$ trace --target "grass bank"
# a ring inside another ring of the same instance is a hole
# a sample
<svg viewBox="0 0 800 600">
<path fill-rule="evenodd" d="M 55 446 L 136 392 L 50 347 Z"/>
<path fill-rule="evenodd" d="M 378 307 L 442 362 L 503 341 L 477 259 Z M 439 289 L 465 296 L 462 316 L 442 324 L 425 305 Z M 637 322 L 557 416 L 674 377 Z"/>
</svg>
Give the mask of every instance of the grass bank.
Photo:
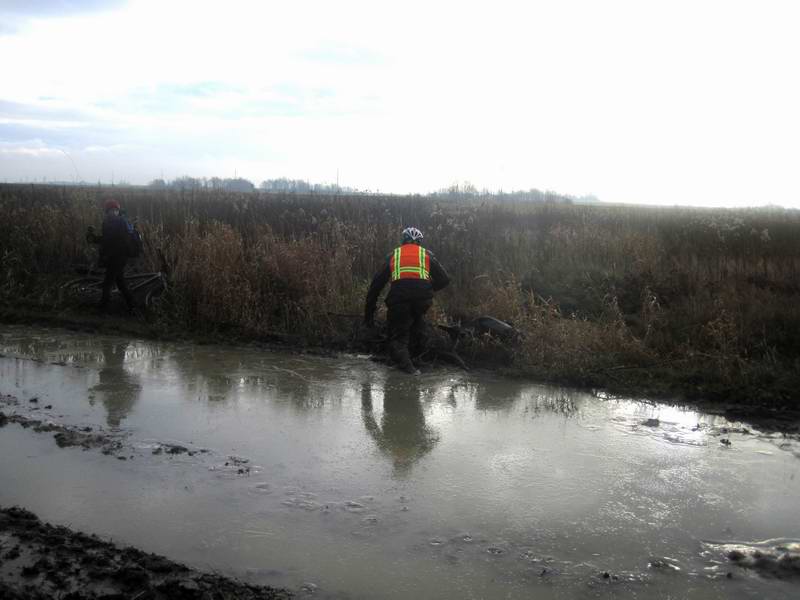
<svg viewBox="0 0 800 600">
<path fill-rule="evenodd" d="M 338 344 L 349 336 L 353 322 L 336 315 L 361 313 L 368 283 L 404 226 L 415 225 L 425 232 L 426 243 L 452 275 L 452 285 L 439 294 L 430 319 L 447 324 L 488 314 L 513 323 L 524 335 L 505 371 L 542 380 L 632 392 L 713 399 L 776 409 L 797 408 L 796 390 L 800 388 L 800 315 L 798 269 L 800 261 L 800 212 L 777 209 L 739 210 L 637 207 L 528 202 L 499 197 L 403 197 L 237 194 L 206 190 L 190 191 L 0 185 L 0 297 L 7 319 L 20 314 L 73 314 L 58 296 L 59 285 L 74 276 L 74 265 L 92 263 L 96 250 L 83 241 L 87 225 L 100 225 L 102 201 L 118 198 L 145 236 L 145 251 L 138 267 L 157 271 L 164 256 L 172 284 L 150 326 L 156 331 L 216 339 L 283 339 L 320 347 Z M 490 350 L 494 342 L 487 338 L 472 345 L 475 358 Z"/>
</svg>

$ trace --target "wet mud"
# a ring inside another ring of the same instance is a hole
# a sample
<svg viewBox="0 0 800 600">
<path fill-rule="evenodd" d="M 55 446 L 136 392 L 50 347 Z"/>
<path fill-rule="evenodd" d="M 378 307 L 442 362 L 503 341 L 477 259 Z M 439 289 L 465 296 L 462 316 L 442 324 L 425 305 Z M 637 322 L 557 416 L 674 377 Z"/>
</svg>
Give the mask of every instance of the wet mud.
<svg viewBox="0 0 800 600">
<path fill-rule="evenodd" d="M 199 572 L 161 556 L 146 553 L 131 547 L 123 548 L 94 536 L 42 522 L 35 514 L 18 507 L 0 508 L 0 597 L 9 600 L 33 600 L 59 598 L 63 600 L 125 599 L 148 600 L 230 600 L 283 599 L 293 597 L 288 591 L 262 586 L 249 585 L 219 575 Z"/>
<path fill-rule="evenodd" d="M 46 416 L 40 416 L 36 398 L 30 399 L 26 403 L 13 396 L 0 394 L 0 428 L 13 424 L 37 433 L 51 433 L 58 448 L 80 448 L 84 450 L 97 450 L 106 455 L 113 456 L 120 460 L 128 460 L 148 453 L 156 456 L 160 455 L 168 459 L 182 455 L 190 457 L 201 456 L 207 457 L 212 464 L 207 465 L 210 470 L 231 473 L 237 475 L 250 475 L 253 469 L 248 458 L 236 456 L 222 456 L 207 448 L 198 448 L 165 441 L 132 442 L 124 431 L 109 431 L 96 426 L 72 425 L 57 422 Z M 20 414 L 20 410 L 25 410 L 25 404 L 28 404 L 29 415 Z M 52 405 L 43 408 L 51 409 Z"/>
<path fill-rule="evenodd" d="M 7 415 L 0 410 L 0 428 L 14 422 L 26 429 L 31 429 L 38 433 L 52 433 L 56 443 L 60 448 L 75 447 L 80 447 L 86 450 L 91 449 L 98 449 L 109 455 L 117 453 L 124 448 L 122 442 L 105 433 L 95 433 L 92 427 L 77 427 L 58 424 L 51 421 L 15 414 Z M 3 397 L 0 402 L 7 402 L 14 399 Z"/>
<path fill-rule="evenodd" d="M 707 552 L 716 556 L 715 562 L 726 569 L 728 578 L 743 574 L 750 574 L 760 577 L 779 580 L 800 581 L 800 540 L 783 538 L 758 542 L 705 542 L 704 546 Z"/>
<path fill-rule="evenodd" d="M 114 454 L 123 449 L 122 441 L 105 432 L 99 432 L 89 426 L 71 426 L 59 423 L 45 417 L 40 418 L 36 415 L 28 416 L 16 412 L 23 408 L 23 403 L 14 396 L 6 395 L 0 395 L 0 408 L 13 411 L 7 414 L 0 409 L 0 428 L 9 424 L 17 424 L 26 429 L 30 429 L 38 433 L 52 433 L 56 443 L 60 448 L 75 447 L 80 447 L 86 450 L 91 449 L 99 449 L 105 454 Z M 30 411 L 38 411 L 39 399 L 34 397 L 27 401 Z M 52 409 L 52 405 L 46 405 L 44 409 Z"/>
<path fill-rule="evenodd" d="M 731 550 L 727 556 L 729 560 L 738 566 L 746 569 L 750 569 L 762 575 L 782 579 L 800 578 L 800 553 L 776 549 L 772 552 L 756 550 L 746 552 L 739 550 Z"/>
</svg>

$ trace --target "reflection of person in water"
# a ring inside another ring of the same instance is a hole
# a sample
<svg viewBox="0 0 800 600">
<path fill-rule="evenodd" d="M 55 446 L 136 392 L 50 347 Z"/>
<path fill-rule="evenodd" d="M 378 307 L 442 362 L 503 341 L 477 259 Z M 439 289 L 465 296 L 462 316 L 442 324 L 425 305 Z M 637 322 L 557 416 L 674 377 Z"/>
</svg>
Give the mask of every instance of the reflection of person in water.
<svg viewBox="0 0 800 600">
<path fill-rule="evenodd" d="M 398 385 L 386 385 L 383 390 L 383 412 L 380 426 L 376 420 L 373 409 L 373 392 L 371 384 L 364 384 L 362 388 L 362 417 L 366 430 L 376 443 L 380 450 L 392 459 L 396 475 L 406 475 L 414 463 L 431 451 L 438 441 L 438 434 L 426 425 L 425 419 L 419 395 L 419 389 L 415 382 L 406 379 Z"/>
<path fill-rule="evenodd" d="M 121 422 L 128 414 L 138 399 L 141 388 L 138 377 L 128 372 L 124 366 L 126 351 L 128 347 L 128 342 L 116 342 L 109 340 L 103 340 L 102 345 L 104 364 L 100 370 L 98 383 L 89 390 L 93 393 L 98 394 L 107 411 L 107 423 L 109 427 L 115 428 L 119 427 Z"/>
</svg>

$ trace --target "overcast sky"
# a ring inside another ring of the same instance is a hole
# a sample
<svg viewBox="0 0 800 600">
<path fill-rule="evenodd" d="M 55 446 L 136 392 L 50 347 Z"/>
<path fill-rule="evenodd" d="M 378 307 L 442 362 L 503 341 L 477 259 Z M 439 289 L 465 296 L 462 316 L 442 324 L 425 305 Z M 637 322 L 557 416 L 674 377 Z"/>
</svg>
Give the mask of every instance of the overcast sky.
<svg viewBox="0 0 800 600">
<path fill-rule="evenodd" d="M 243 176 L 255 182 L 278 177 L 334 182 L 361 189 L 425 193 L 462 180 L 490 190 L 547 189 L 574 195 L 594 194 L 605 201 L 734 206 L 773 204 L 800 207 L 800 3 L 793 0 L 641 0 L 479 1 L 216 1 L 0 0 L 0 180 L 66 180 L 147 182 L 162 176 Z"/>
</svg>

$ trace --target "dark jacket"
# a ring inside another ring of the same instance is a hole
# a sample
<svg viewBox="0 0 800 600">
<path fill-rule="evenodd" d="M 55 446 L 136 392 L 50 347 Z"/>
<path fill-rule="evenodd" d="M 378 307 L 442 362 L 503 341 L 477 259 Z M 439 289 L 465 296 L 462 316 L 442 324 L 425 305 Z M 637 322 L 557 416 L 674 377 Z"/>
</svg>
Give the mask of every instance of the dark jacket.
<svg viewBox="0 0 800 600">
<path fill-rule="evenodd" d="M 130 245 L 130 239 L 128 223 L 123 217 L 116 215 L 107 215 L 104 219 L 102 226 L 102 232 L 101 236 L 93 236 L 92 241 L 100 245 L 100 256 L 101 260 L 117 260 L 129 257 Z"/>
<path fill-rule="evenodd" d="M 431 280 L 415 279 L 400 279 L 391 283 L 390 290 L 385 301 L 388 307 L 396 303 L 420 300 L 432 299 L 435 291 L 442 289 L 448 285 L 450 281 L 449 275 L 430 251 L 425 250 L 430 258 L 430 270 Z M 365 322 L 371 322 L 375 312 L 379 295 L 391 278 L 390 263 L 392 252 L 387 257 L 381 270 L 374 277 L 366 297 L 365 312 Z"/>
</svg>

